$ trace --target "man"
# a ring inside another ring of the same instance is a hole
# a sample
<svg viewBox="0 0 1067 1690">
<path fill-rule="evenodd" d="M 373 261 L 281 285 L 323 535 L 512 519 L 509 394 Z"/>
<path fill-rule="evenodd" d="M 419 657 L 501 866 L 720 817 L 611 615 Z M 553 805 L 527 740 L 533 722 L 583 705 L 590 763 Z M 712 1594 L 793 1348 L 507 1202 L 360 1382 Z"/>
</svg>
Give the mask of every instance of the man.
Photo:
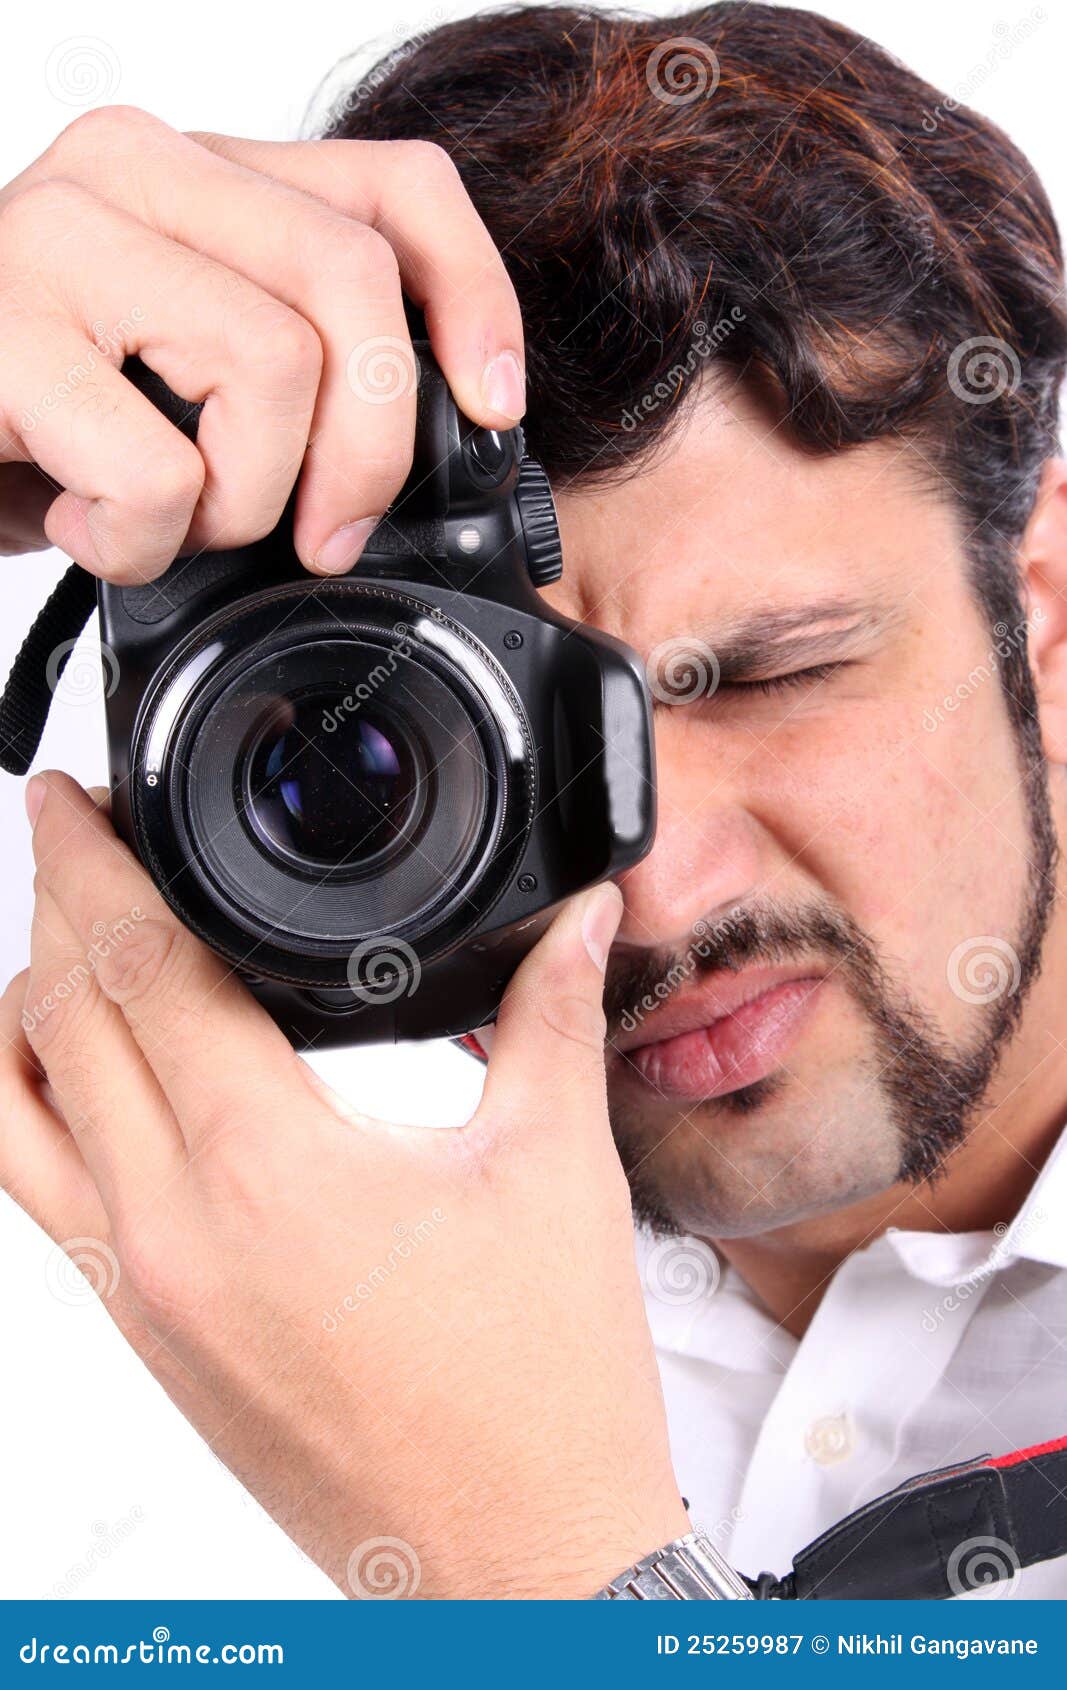
<svg viewBox="0 0 1067 1690">
<path fill-rule="evenodd" d="M 1064 970 L 1056 847 L 1067 817 L 1067 469 L 1056 457 L 1056 398 L 1067 352 L 1059 239 L 1040 185 L 1007 139 L 850 32 L 802 11 L 723 5 L 650 23 L 542 7 L 445 26 L 363 85 L 322 144 L 284 146 L 174 133 L 139 112 L 83 118 L 5 192 L 0 221 L 7 318 L 3 516 L 10 550 L 52 541 L 110 580 L 157 575 L 180 547 L 241 543 L 272 528 L 298 476 L 294 543 L 311 571 L 346 571 L 407 472 L 413 405 L 401 290 L 418 302 L 457 400 L 477 421 L 503 427 L 520 415 L 557 491 L 568 568 L 552 602 L 640 648 L 657 702 L 659 836 L 649 860 L 564 913 L 516 978 L 493 1037 L 485 1099 L 468 1129 L 438 1136 L 356 1119 L 316 1084 L 230 973 L 177 926 L 91 800 L 61 775 L 30 783 L 38 887 L 31 965 L 4 998 L 3 1181 L 57 1240 L 101 1241 L 113 1317 L 194 1424 L 303 1547 L 351 1593 L 586 1596 L 691 1526 L 685 1506 L 743 1572 L 785 1571 L 793 1551 L 855 1507 L 922 1470 L 1061 1437 L 1067 1301 Z M 134 350 L 204 412 L 197 449 L 168 428 L 118 373 Z M 426 1240 L 366 1298 L 349 1295 L 394 1245 L 400 1227 Z M 650 1228 L 644 1312 L 629 1233 L 630 1197 Z M 1067 1596 L 1063 1559 L 1025 1574 L 1026 1594 Z M 92 934 L 123 919 L 124 938 L 85 972 Z M 974 1546 L 961 1532 L 953 1575 L 969 1589 Z M 655 1327 L 672 1428 L 669 1444 L 648 1320 Z M 80 963 L 79 986 L 45 1014 L 40 1006 Z"/>
</svg>

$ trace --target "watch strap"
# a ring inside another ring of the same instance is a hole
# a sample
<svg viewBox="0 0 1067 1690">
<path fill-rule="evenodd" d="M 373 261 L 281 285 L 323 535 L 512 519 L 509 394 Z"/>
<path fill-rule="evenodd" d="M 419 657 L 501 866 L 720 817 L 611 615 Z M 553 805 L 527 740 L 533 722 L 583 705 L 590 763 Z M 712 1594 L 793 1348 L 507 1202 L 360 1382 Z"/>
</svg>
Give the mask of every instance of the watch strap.
<svg viewBox="0 0 1067 1690">
<path fill-rule="evenodd" d="M 655 1551 L 624 1571 L 597 1593 L 596 1600 L 686 1600 L 753 1599 L 750 1587 L 727 1563 L 702 1531 L 696 1530 Z"/>
</svg>

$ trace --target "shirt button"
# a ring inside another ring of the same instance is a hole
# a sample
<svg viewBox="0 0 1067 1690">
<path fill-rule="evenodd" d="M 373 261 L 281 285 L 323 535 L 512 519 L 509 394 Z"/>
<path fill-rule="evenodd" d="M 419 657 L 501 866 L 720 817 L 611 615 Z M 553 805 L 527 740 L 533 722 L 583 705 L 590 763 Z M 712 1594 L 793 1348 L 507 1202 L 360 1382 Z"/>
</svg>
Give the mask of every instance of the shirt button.
<svg viewBox="0 0 1067 1690">
<path fill-rule="evenodd" d="M 805 1435 L 805 1448 L 808 1455 L 821 1466 L 831 1466 L 847 1460 L 853 1452 L 855 1445 L 855 1436 L 851 1418 L 846 1412 L 838 1415 L 820 1417 L 809 1426 Z"/>
</svg>

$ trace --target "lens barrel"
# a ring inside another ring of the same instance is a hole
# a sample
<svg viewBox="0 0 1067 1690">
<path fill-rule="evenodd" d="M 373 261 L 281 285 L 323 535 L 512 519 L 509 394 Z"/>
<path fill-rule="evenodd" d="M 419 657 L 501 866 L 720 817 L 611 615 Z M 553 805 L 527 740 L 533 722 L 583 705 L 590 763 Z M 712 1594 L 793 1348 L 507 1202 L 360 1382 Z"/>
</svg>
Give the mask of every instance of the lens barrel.
<svg viewBox="0 0 1067 1690">
<path fill-rule="evenodd" d="M 176 654 L 147 699 L 135 739 L 134 817 L 140 847 L 170 901 L 188 924 L 245 970 L 272 979 L 317 986 L 343 984 L 351 952 L 371 939 L 403 938 L 425 962 L 482 921 L 525 845 L 534 805 L 535 765 L 526 717 L 504 674 L 470 632 L 428 603 L 347 582 L 265 591 L 204 624 Z"/>
</svg>

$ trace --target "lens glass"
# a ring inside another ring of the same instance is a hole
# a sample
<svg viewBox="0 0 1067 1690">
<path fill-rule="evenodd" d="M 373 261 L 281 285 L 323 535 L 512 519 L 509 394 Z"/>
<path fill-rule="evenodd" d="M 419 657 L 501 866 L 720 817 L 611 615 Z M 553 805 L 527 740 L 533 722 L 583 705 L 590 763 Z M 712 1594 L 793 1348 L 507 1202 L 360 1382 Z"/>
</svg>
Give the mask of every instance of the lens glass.
<svg viewBox="0 0 1067 1690">
<path fill-rule="evenodd" d="M 386 714 L 333 696 L 317 693 L 279 702 L 259 728 L 246 764 L 246 811 L 258 836 L 267 847 L 315 864 L 356 866 L 372 862 L 402 837 L 412 817 L 420 781 L 418 752 L 410 732 Z"/>
<path fill-rule="evenodd" d="M 525 844 L 537 800 L 529 729 L 521 708 L 468 631 L 397 596 L 336 584 L 308 593 L 301 585 L 254 602 L 238 616 L 226 611 L 188 651 L 155 702 L 137 757 L 163 777 L 145 792 L 147 857 L 194 929 L 250 974 L 285 983 L 348 989 L 353 952 L 370 941 L 404 939 L 425 963 L 475 928 L 499 897 Z"/>
</svg>

